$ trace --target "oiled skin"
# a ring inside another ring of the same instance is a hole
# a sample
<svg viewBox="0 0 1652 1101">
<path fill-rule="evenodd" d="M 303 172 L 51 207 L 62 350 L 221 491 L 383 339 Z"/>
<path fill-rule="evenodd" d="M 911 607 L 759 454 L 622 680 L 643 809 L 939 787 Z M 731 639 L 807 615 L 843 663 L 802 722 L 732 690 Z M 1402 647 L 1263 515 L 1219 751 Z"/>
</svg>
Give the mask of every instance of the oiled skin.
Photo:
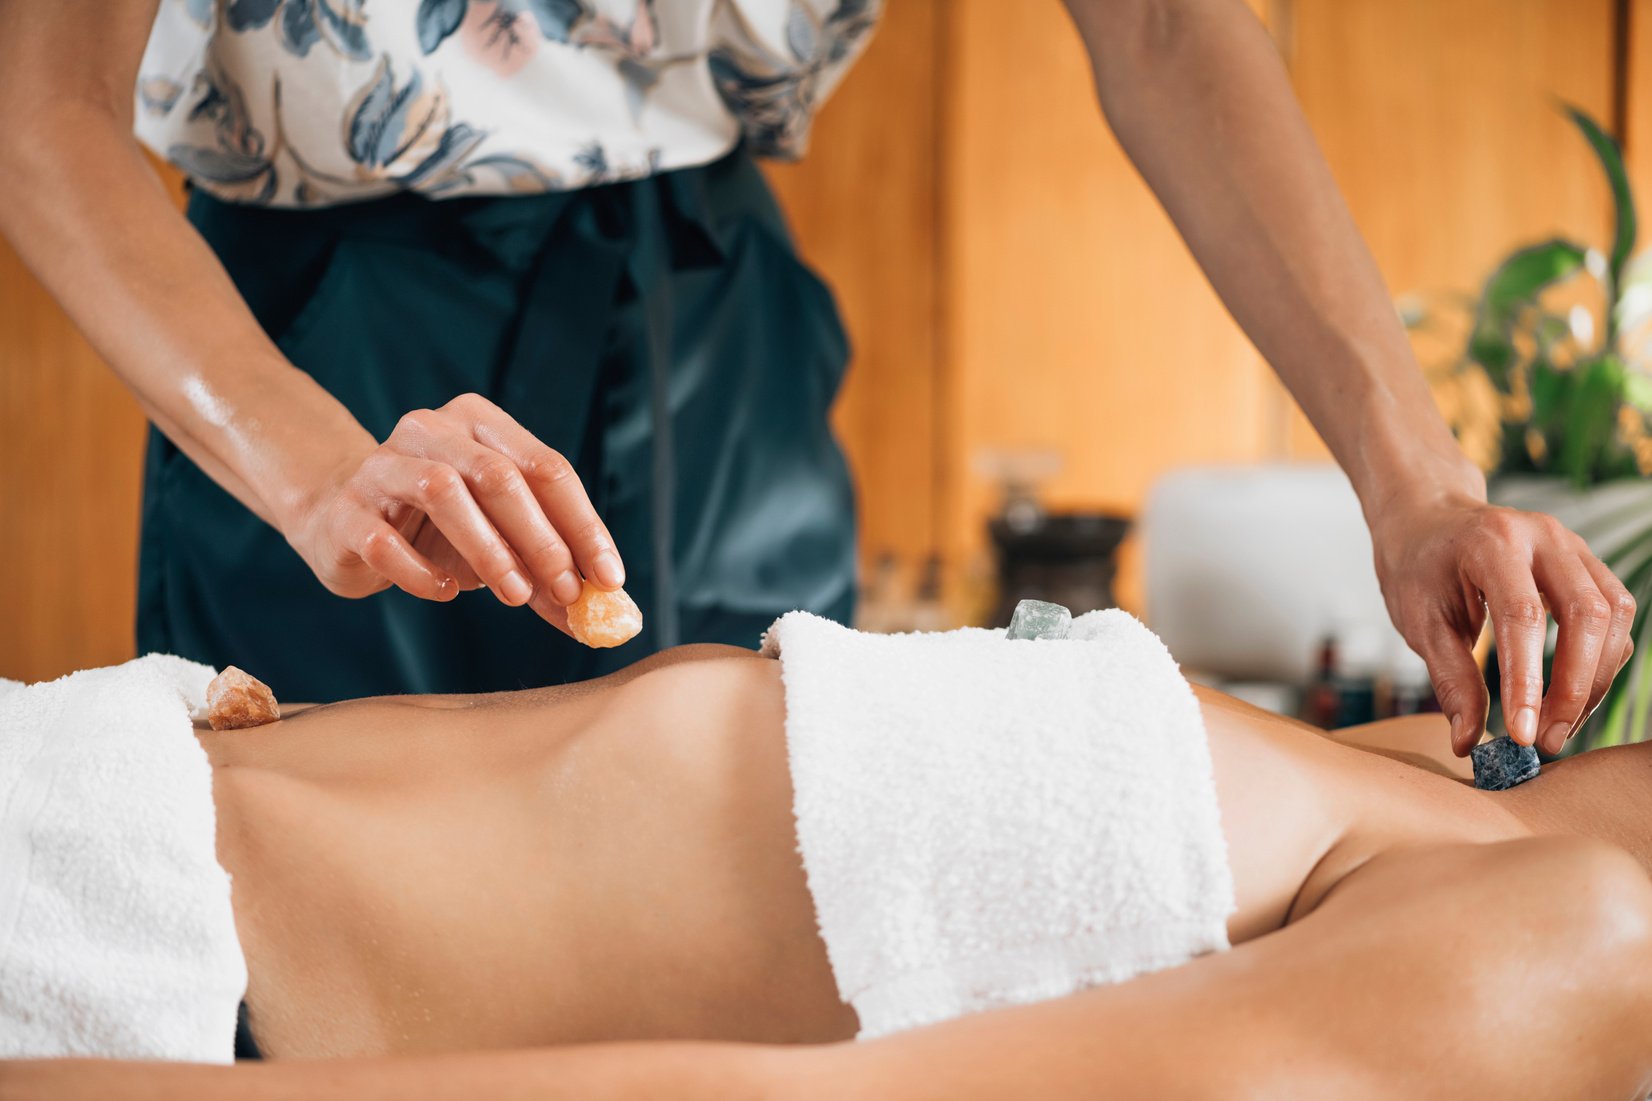
<svg viewBox="0 0 1652 1101">
<path fill-rule="evenodd" d="M 655 1038 L 822 1042 L 852 1037 L 856 1019 L 836 994 L 795 850 L 778 663 L 733 648 L 687 647 L 604 680 L 565 689 L 483 696 L 376 699 L 307 709 L 280 723 L 248 731 L 199 734 L 214 764 L 221 860 L 234 877 L 235 910 L 251 973 L 248 1000 L 257 1039 L 271 1057 L 389 1054 Z M 1382 854 L 1450 841 L 1487 842 L 1569 830 L 1567 805 L 1579 788 L 1564 779 L 1589 763 L 1558 766 L 1519 792 L 1490 797 L 1439 773 L 1346 746 L 1216 694 L 1201 692 L 1239 897 L 1230 933 L 1237 945 L 1306 915 L 1351 871 Z M 1430 744 L 1446 740 L 1428 719 Z"/>
</svg>

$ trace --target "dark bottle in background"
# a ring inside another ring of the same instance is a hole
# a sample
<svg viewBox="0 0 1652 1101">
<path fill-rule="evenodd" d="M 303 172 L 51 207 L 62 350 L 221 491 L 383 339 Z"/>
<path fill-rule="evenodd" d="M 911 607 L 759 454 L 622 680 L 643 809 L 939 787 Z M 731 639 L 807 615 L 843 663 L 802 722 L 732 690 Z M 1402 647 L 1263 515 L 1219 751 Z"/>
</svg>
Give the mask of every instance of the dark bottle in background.
<svg viewBox="0 0 1652 1101">
<path fill-rule="evenodd" d="M 1334 635 L 1327 634 L 1321 641 L 1314 677 L 1303 693 L 1302 719 L 1310 724 L 1327 729 L 1336 726 L 1339 710 L 1339 695 L 1335 680 L 1337 664 L 1337 641 Z"/>
<path fill-rule="evenodd" d="M 1335 727 L 1348 727 L 1376 721 L 1379 717 L 1378 706 L 1378 681 L 1386 655 L 1385 638 L 1372 628 L 1357 626 L 1344 632 L 1338 640 L 1336 668 L 1333 677 L 1338 699 Z"/>
</svg>

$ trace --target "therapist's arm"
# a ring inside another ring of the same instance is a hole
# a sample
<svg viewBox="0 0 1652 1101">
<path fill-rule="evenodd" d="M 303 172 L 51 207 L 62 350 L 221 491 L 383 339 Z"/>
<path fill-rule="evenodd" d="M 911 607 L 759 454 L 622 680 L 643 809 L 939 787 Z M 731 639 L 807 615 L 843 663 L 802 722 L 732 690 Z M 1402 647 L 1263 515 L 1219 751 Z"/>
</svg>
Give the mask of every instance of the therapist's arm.
<svg viewBox="0 0 1652 1101">
<path fill-rule="evenodd" d="M 1486 688 L 1470 652 L 1489 609 L 1501 658 L 1504 712 L 1517 739 L 1555 752 L 1596 705 L 1630 654 L 1634 600 L 1580 539 L 1548 517 L 1487 506 L 1483 477 L 1464 457 L 1435 407 L 1386 289 L 1310 132 L 1273 43 L 1242 0 L 1065 0 L 1090 55 L 1102 109 L 1123 146 L 1163 205 L 1233 316 L 1293 394 L 1352 481 L 1372 532 L 1377 570 L 1391 616 L 1410 645 L 1426 660 L 1461 756 L 1477 741 L 1487 713 Z M 1544 597 L 1560 625 L 1558 648 L 1547 696 L 1543 694 Z"/>
<path fill-rule="evenodd" d="M 338 401 L 281 355 L 259 326 L 216 258 L 175 207 L 132 134 L 135 80 L 157 3 L 90 0 L 0 0 L 0 231 L 138 399 L 154 423 L 217 482 L 282 533 L 331 591 L 356 598 L 393 585 L 438 601 L 484 582 L 509 605 L 527 604 L 562 627 L 562 608 L 580 592 L 575 567 L 602 587 L 617 587 L 624 579 L 616 548 L 567 462 L 487 401 L 470 394 L 438 410 L 413 411 L 381 445 Z"/>
</svg>

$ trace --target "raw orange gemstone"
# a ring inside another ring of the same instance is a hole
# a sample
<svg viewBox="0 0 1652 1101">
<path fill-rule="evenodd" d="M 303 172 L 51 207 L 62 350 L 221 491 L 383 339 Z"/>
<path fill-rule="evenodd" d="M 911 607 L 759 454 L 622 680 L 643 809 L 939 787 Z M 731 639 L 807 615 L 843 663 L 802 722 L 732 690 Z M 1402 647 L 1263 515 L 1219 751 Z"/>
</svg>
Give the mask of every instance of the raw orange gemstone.
<svg viewBox="0 0 1652 1101">
<path fill-rule="evenodd" d="M 609 648 L 619 646 L 636 636 L 642 629 L 643 621 L 640 609 L 623 590 L 607 591 L 596 588 L 587 581 L 579 598 L 566 608 L 570 632 L 577 641 L 594 648 Z"/>
<path fill-rule="evenodd" d="M 235 666 L 228 666 L 208 685 L 206 696 L 209 724 L 213 730 L 238 729 L 259 726 L 278 721 L 280 717 L 279 706 L 271 690 L 261 681 Z"/>
</svg>

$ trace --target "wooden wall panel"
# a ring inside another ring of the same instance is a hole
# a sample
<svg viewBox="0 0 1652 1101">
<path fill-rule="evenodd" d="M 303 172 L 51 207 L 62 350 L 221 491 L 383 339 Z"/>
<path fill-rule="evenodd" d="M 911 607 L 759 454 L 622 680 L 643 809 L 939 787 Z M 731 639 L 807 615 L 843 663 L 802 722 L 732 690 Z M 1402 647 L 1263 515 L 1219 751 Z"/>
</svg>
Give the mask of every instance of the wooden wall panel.
<svg viewBox="0 0 1652 1101">
<path fill-rule="evenodd" d="M 1595 244 L 1607 244 L 1609 196 L 1583 140 L 1555 107 L 1556 100 L 1574 103 L 1607 124 L 1612 106 L 1613 0 L 1273 0 L 1288 16 L 1286 51 L 1300 99 L 1352 210 L 1393 293 L 1475 290 L 1501 256 L 1519 244 L 1561 232 Z M 1293 454 L 1323 456 L 1323 447 L 1302 415 L 1292 407 L 1290 449 Z"/>
<path fill-rule="evenodd" d="M 0 240 L 0 531 L 0 632 L 0 676 L 29 680 L 54 677 L 81 667 L 122 661 L 132 656 L 142 419 L 135 403 L 10 250 Z"/>
<path fill-rule="evenodd" d="M 857 481 L 864 558 L 893 553 L 908 564 L 921 560 L 936 545 L 938 404 L 941 371 L 937 343 L 938 121 L 941 90 L 936 46 L 943 0 L 894 0 L 867 51 L 817 119 L 810 151 L 803 164 L 770 166 L 768 174 L 792 222 L 803 253 L 834 289 L 855 349 L 850 371 L 833 417 Z"/>
<path fill-rule="evenodd" d="M 134 634 L 137 544 L 145 420 L 135 400 L 87 344 L 53 300 L 0 237 L 0 575 L 11 580 L 0 588 L 0 676 L 28 680 L 51 678 L 83 667 L 120 662 L 136 655 Z M 159 168 L 181 206 L 183 185 L 175 172 Z"/>
<path fill-rule="evenodd" d="M 1627 33 L 1624 52 L 1623 131 L 1624 152 L 1641 224 L 1638 249 L 1643 250 L 1652 244 L 1652 0 L 1628 0 Z"/>
<path fill-rule="evenodd" d="M 1267 391 L 1260 359 L 1224 311 L 1169 222 L 1110 134 L 1094 97 L 1088 60 L 1059 3 L 1021 4 L 1009 20 L 997 0 L 952 0 L 949 40 L 946 188 L 947 269 L 942 273 L 949 371 L 947 472 L 956 481 L 948 503 L 947 546 L 956 559 L 980 553 L 982 522 L 996 504 L 992 488 L 971 469 L 981 448 L 1052 448 L 1063 454 L 1064 470 L 1048 487 L 1052 502 L 1133 511 L 1160 472 L 1178 464 L 1255 458 L 1266 452 Z"/>
</svg>

